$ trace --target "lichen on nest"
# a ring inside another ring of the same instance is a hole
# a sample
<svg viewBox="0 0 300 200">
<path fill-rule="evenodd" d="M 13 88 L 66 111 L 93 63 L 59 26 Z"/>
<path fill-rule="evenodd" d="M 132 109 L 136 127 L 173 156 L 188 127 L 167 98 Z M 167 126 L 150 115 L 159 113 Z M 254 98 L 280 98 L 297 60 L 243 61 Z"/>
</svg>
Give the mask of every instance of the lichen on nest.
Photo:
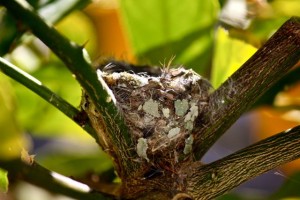
<svg viewBox="0 0 300 200">
<path fill-rule="evenodd" d="M 123 71 L 111 72 L 99 71 L 98 76 L 100 75 L 112 91 L 116 100 L 116 103 L 132 135 L 137 153 L 141 159 L 148 162 L 156 159 L 158 155 L 178 162 L 178 157 L 185 157 L 191 153 L 192 149 L 193 137 L 192 132 L 196 123 L 196 119 L 200 117 L 203 109 L 207 104 L 208 98 L 211 88 L 209 82 L 190 69 L 188 70 L 181 67 L 179 68 L 163 68 L 159 76 L 151 76 L 144 73 L 135 73 Z"/>
</svg>

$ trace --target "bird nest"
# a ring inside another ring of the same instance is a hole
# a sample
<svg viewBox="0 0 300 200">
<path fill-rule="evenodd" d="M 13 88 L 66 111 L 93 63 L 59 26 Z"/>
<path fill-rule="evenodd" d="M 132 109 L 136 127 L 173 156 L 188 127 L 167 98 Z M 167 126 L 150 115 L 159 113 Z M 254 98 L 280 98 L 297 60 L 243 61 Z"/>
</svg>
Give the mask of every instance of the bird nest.
<svg viewBox="0 0 300 200">
<path fill-rule="evenodd" d="M 157 158 L 157 156 L 174 160 L 178 163 L 178 159 L 183 159 L 192 153 L 194 137 L 193 132 L 194 128 L 204 109 L 207 104 L 208 98 L 211 88 L 209 82 L 196 73 L 192 69 L 187 70 L 183 68 L 162 69 L 158 76 L 149 75 L 146 73 L 136 73 L 125 71 L 114 72 L 110 70 L 106 72 L 105 68 L 110 68 L 113 63 L 108 63 L 103 71 L 98 70 L 98 74 L 106 83 L 112 92 L 114 100 L 127 125 L 130 130 L 135 146 L 136 152 L 140 159 L 149 162 Z"/>
</svg>

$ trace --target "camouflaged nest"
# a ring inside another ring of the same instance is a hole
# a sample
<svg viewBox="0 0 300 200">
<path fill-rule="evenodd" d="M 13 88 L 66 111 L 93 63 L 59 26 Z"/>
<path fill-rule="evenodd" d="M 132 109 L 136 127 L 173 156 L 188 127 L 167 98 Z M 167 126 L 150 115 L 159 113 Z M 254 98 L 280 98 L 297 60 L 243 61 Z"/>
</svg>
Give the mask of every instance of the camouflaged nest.
<svg viewBox="0 0 300 200">
<path fill-rule="evenodd" d="M 211 86 L 208 81 L 203 78 L 192 70 L 187 70 L 183 68 L 163 68 L 158 76 L 151 76 L 146 73 L 135 73 L 123 71 L 119 72 L 107 72 L 99 70 L 97 72 L 98 76 L 101 76 L 108 86 L 113 94 L 110 100 L 114 101 L 120 112 L 124 118 L 127 126 L 130 130 L 137 155 L 142 160 L 154 162 L 158 155 L 165 158 L 166 160 L 170 159 L 174 163 L 190 154 L 192 150 L 194 137 L 192 133 L 198 119 L 199 119 L 203 109 L 207 104 Z M 110 63 L 106 67 L 114 64 Z"/>
</svg>

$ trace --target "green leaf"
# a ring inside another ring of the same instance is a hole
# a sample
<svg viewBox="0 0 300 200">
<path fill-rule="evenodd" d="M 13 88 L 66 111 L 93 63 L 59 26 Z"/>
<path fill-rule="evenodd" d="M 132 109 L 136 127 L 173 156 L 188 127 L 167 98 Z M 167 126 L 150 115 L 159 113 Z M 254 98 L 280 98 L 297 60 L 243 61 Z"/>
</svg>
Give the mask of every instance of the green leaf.
<svg viewBox="0 0 300 200">
<path fill-rule="evenodd" d="M 8 185 L 9 183 L 7 175 L 7 171 L 4 170 L 0 168 L 0 193 L 6 193 L 8 189 Z"/>
<path fill-rule="evenodd" d="M 17 99 L 18 107 L 17 119 L 24 128 L 32 134 L 44 137 L 66 136 L 67 135 L 80 140 L 89 137 L 82 128 L 77 125 L 70 119 L 50 104 L 23 86 L 18 83 L 14 82 L 14 87 Z M 79 106 L 81 95 L 81 88 L 75 79 L 67 69 L 59 62 L 54 62 L 45 65 L 37 70 L 32 75 L 40 80 L 55 93 L 69 102 L 76 107 Z"/>
<path fill-rule="evenodd" d="M 216 30 L 216 44 L 214 50 L 213 66 L 212 70 L 211 81 L 212 85 L 216 88 L 220 86 L 222 82 L 223 82 L 232 74 L 249 58 L 256 52 L 256 48 L 240 40 L 234 38 L 230 38 L 227 31 L 220 27 Z"/>
<path fill-rule="evenodd" d="M 79 11 L 74 11 L 69 15 L 59 22 L 56 26 L 57 30 L 62 33 L 72 41 L 75 42 L 80 45 L 84 45 L 85 48 L 88 52 L 91 57 L 99 56 L 98 53 L 100 52 L 96 52 L 97 48 L 97 37 L 95 28 L 93 23 L 90 18 L 87 17 L 83 12 Z M 74 27 L 81 27 L 75 30 Z"/>
<path fill-rule="evenodd" d="M 178 64 L 183 64 L 189 67 L 193 67 L 197 72 L 204 72 L 210 61 L 211 57 L 211 50 L 213 39 L 212 31 L 216 20 L 219 9 L 218 1 L 205 0 L 201 1 L 188 0 L 183 2 L 179 0 L 151 0 L 147 1 L 129 0 L 120 0 L 122 14 L 125 26 L 133 47 L 135 54 L 141 59 L 147 58 L 154 64 L 162 63 L 176 55 L 174 62 Z"/>
<path fill-rule="evenodd" d="M 300 5 L 299 0 L 288 0 L 290 1 L 282 0 L 275 0 L 271 2 L 271 5 L 276 15 L 282 16 L 286 16 L 290 17 L 295 16 L 300 16 L 300 11 L 299 13 L 300 7 Z"/>
<path fill-rule="evenodd" d="M 0 159 L 12 159 L 20 156 L 21 149 L 26 147 L 28 145 L 27 141 L 21 131 L 19 125 L 16 120 L 16 115 L 15 102 L 13 96 L 12 89 L 6 77 L 2 74 L 0 74 L 0 125 L 1 129 L 0 136 Z"/>
</svg>

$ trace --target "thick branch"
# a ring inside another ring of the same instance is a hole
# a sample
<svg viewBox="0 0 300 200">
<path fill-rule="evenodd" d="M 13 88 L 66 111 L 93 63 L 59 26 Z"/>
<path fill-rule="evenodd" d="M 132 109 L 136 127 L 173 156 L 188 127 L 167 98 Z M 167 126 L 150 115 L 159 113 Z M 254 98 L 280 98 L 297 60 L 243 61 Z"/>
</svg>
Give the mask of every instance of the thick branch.
<svg viewBox="0 0 300 200">
<path fill-rule="evenodd" d="M 294 65 L 300 60 L 300 18 L 292 18 L 285 23 L 252 57 L 210 96 L 209 109 L 210 116 L 197 133 L 196 138 L 195 150 L 197 158 L 201 158 L 215 142 L 240 116 L 243 113 L 253 105 L 259 97 L 263 94 L 275 83 Z"/>
<path fill-rule="evenodd" d="M 130 171 L 134 170 L 139 163 L 128 161 L 127 157 L 134 157 L 136 153 L 133 148 L 128 150 L 128 146 L 132 146 L 132 142 L 131 137 L 122 117 L 119 115 L 118 110 L 113 101 L 109 101 L 111 97 L 106 89 L 107 87 L 105 83 L 101 78 L 97 76 L 95 70 L 91 67 L 83 53 L 83 48 L 65 38 L 53 28 L 49 26 L 37 15 L 28 8 L 22 6 L 14 0 L 0 0 L 0 3 L 4 5 L 11 13 L 15 17 L 31 28 L 32 32 L 48 46 L 66 65 L 73 74 L 92 100 L 98 111 L 101 112 L 101 116 L 106 126 L 102 128 L 104 132 L 108 133 L 117 146 L 121 148 L 124 147 L 122 151 L 123 155 L 115 156 L 110 151 L 117 163 L 122 163 L 121 165 Z M 99 79 L 101 83 L 100 85 Z"/>
<path fill-rule="evenodd" d="M 76 117 L 80 115 L 80 111 L 59 96 L 54 93 L 49 89 L 43 85 L 40 81 L 23 71 L 10 63 L 4 59 L 0 57 L 0 71 L 1 71 L 8 76 L 17 81 L 35 93 L 54 106 L 79 125 L 85 130 L 94 138 L 98 140 L 97 136 L 89 121 L 85 120 L 84 121 L 80 121 L 76 120 Z"/>
<path fill-rule="evenodd" d="M 99 200 L 112 199 L 103 195 L 99 193 L 91 192 L 93 191 L 87 192 L 81 191 L 72 187 L 72 188 L 65 185 L 56 180 L 49 170 L 46 169 L 34 162 L 31 165 L 27 164 L 20 160 L 0 160 L 0 167 L 8 171 L 8 175 L 10 179 L 23 180 L 27 182 L 42 188 L 46 189 L 47 191 L 68 196 L 69 197 L 76 199 L 95 200 Z"/>
<path fill-rule="evenodd" d="M 283 132 L 259 142 L 213 163 L 205 165 L 197 164 L 189 169 L 187 169 L 190 174 L 188 178 L 188 192 L 196 199 L 206 199 L 204 200 L 212 199 L 237 186 L 244 182 L 269 170 L 296 159 L 300 157 L 300 125 L 289 130 Z"/>
</svg>

